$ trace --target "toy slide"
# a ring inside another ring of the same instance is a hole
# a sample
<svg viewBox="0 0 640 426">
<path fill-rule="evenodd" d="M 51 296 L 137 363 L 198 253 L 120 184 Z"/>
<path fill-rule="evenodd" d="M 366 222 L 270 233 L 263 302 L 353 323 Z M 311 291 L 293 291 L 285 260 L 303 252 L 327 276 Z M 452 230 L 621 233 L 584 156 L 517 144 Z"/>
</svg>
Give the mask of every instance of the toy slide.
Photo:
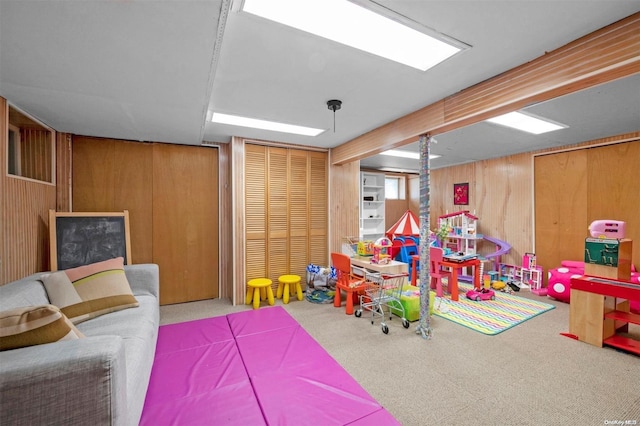
<svg viewBox="0 0 640 426">
<path fill-rule="evenodd" d="M 499 257 L 508 253 L 511 249 L 511 245 L 506 242 L 502 240 L 484 235 L 482 238 L 496 245 L 498 248 L 496 252 L 483 256 L 488 259 Z"/>
<path fill-rule="evenodd" d="M 500 261 L 500 257 L 508 253 L 512 249 L 511 245 L 504 241 L 499 239 L 483 235 L 483 239 L 488 241 L 496 245 L 497 249 L 495 252 L 485 255 L 480 257 L 481 260 L 485 259 L 490 260 L 495 260 L 498 264 Z M 460 275 L 458 278 L 460 281 L 471 282 L 473 277 L 469 275 Z"/>
</svg>

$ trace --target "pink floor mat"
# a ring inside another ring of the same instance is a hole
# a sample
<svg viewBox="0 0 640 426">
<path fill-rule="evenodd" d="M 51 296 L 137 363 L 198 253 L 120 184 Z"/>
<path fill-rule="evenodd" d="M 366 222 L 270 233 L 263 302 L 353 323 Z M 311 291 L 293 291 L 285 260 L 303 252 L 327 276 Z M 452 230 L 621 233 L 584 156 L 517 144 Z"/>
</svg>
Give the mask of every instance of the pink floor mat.
<svg viewBox="0 0 640 426">
<path fill-rule="evenodd" d="M 228 425 L 366 425 L 400 425 L 397 421 L 364 390 L 282 307 L 271 307 L 160 327 L 156 355 L 141 421 L 141 425 L 182 425 L 205 424 Z"/>
</svg>

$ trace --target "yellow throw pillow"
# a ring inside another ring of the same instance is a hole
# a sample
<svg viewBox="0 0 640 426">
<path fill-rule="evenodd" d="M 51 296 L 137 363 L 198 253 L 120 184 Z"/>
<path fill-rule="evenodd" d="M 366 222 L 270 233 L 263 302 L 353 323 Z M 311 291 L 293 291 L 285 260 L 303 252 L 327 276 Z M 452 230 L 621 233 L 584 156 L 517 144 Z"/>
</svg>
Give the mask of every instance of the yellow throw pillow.
<svg viewBox="0 0 640 426">
<path fill-rule="evenodd" d="M 0 312 L 0 351 L 9 350 L 36 345 L 83 338 L 84 336 L 56 306 L 48 305 L 15 308 L 11 310 Z"/>
<path fill-rule="evenodd" d="M 75 324 L 112 312 L 128 308 L 140 306 L 138 302 L 133 295 L 124 271 L 124 261 L 122 257 L 116 258 L 57 272 L 41 277 L 48 294 L 50 302 L 59 307 L 64 314 Z"/>
</svg>

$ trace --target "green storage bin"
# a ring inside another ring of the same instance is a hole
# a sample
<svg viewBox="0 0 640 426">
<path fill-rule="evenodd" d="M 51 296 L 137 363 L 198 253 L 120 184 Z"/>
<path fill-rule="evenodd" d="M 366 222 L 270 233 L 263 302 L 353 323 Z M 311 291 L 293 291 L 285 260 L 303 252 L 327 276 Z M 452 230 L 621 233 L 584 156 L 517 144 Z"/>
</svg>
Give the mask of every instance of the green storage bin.
<svg viewBox="0 0 640 426">
<path fill-rule="evenodd" d="M 405 317 L 408 321 L 417 321 L 420 317 L 420 301 L 419 288 L 408 284 L 405 284 L 402 288 L 402 294 L 400 298 L 400 303 L 404 309 Z M 401 317 L 402 309 L 397 304 L 398 302 L 394 301 L 390 301 L 389 305 L 393 314 Z M 430 291 L 429 310 L 430 315 L 433 315 L 435 299 L 435 292 Z"/>
</svg>

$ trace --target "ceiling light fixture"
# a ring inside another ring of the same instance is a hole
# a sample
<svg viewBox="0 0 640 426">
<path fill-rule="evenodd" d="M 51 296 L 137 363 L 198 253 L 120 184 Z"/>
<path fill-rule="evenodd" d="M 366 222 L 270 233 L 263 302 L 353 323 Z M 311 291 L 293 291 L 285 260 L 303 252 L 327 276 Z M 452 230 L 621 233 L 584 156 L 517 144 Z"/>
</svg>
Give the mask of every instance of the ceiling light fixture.
<svg viewBox="0 0 640 426">
<path fill-rule="evenodd" d="M 333 130 L 335 134 L 335 111 L 341 109 L 342 101 L 338 100 L 328 100 L 327 103 L 328 109 L 333 111 L 334 120 L 333 121 L 334 123 Z"/>
<path fill-rule="evenodd" d="M 515 111 L 486 120 L 488 122 L 501 125 L 534 134 L 540 134 L 557 130 L 570 127 L 569 126 L 527 113 Z"/>
<path fill-rule="evenodd" d="M 377 7 L 381 13 L 392 16 L 387 17 L 352 2 L 344 0 L 244 0 L 242 11 L 252 14 L 379 56 L 425 71 L 457 53 L 468 46 L 419 25 L 414 22 L 407 22 L 411 27 L 400 22 L 408 20 L 385 8 Z M 372 8 L 377 6 L 373 3 L 369 3 Z M 420 30 L 412 28 L 419 26 Z"/>
<path fill-rule="evenodd" d="M 412 152 L 401 150 L 397 150 L 391 149 L 393 150 L 388 150 L 380 153 L 380 155 L 391 156 L 405 158 L 416 159 L 420 159 L 420 153 L 416 152 Z M 440 155 L 430 154 L 430 159 L 440 158 Z"/>
<path fill-rule="evenodd" d="M 270 121 L 238 116 L 219 113 L 214 112 L 212 116 L 211 121 L 215 123 L 244 127 L 254 128 L 279 132 L 289 133 L 307 136 L 317 136 L 326 130 L 323 129 L 319 129 L 308 127 L 288 124 Z"/>
</svg>

